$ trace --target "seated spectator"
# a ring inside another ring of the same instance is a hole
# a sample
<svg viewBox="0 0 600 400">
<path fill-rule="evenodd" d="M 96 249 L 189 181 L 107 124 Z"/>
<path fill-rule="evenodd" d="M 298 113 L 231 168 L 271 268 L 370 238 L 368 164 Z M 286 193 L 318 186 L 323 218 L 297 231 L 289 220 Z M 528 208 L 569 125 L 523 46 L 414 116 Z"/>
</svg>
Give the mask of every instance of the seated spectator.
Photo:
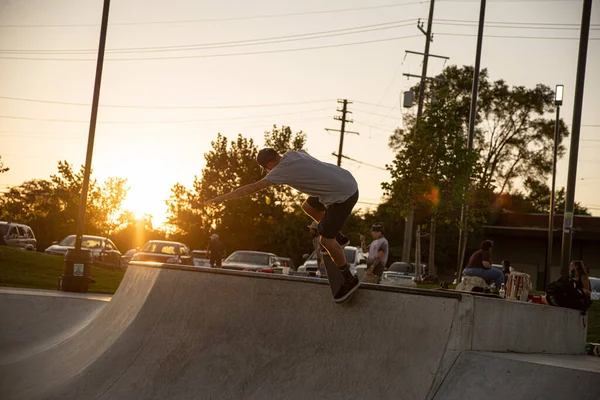
<svg viewBox="0 0 600 400">
<path fill-rule="evenodd" d="M 504 278 L 504 274 L 502 271 L 492 268 L 491 255 L 491 250 L 493 246 L 493 242 L 489 240 L 485 240 L 482 244 L 480 249 L 473 253 L 465 270 L 464 271 L 464 276 L 477 276 L 482 278 L 489 284 L 495 283 L 497 289 L 500 289 L 501 285 L 505 282 Z"/>
<path fill-rule="evenodd" d="M 570 263 L 568 272 L 568 277 L 562 277 L 555 281 L 548 284 L 546 295 L 542 299 L 542 303 L 557 306 L 581 310 L 584 314 L 591 304 L 591 294 L 589 277 L 582 261 L 577 260 Z"/>
</svg>

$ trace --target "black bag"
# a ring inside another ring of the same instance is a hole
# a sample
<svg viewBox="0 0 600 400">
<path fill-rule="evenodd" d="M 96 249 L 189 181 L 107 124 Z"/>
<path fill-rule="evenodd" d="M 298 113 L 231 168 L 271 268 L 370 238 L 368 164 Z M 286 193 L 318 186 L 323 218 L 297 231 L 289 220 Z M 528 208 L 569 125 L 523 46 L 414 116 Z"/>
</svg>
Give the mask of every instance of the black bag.
<svg viewBox="0 0 600 400">
<path fill-rule="evenodd" d="M 549 283 L 546 292 L 546 298 L 549 304 L 555 306 L 579 310 L 584 314 L 591 305 L 591 301 L 586 296 L 584 292 L 580 281 L 573 280 L 569 278 L 561 277 L 557 281 Z"/>
</svg>

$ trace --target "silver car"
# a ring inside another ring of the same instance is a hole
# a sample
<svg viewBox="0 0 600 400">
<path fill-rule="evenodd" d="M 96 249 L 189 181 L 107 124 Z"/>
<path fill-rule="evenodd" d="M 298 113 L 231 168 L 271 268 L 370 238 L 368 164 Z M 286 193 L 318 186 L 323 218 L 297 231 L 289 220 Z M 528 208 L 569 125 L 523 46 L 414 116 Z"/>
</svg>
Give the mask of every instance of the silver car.
<svg viewBox="0 0 600 400">
<path fill-rule="evenodd" d="M 351 246 L 346 246 L 344 249 L 344 255 L 350 267 L 351 273 L 361 279 L 365 272 L 366 263 L 366 259 L 360 248 Z M 317 255 L 314 251 L 309 257 L 305 257 L 305 263 L 298 268 L 298 272 L 303 272 L 308 273 L 309 276 L 315 276 L 317 269 Z M 327 254 L 325 257 L 329 257 Z"/>
<path fill-rule="evenodd" d="M 82 238 L 82 242 L 81 247 L 92 251 L 93 262 L 97 264 L 107 265 L 117 268 L 121 266 L 121 253 L 110 239 L 104 237 L 85 235 Z M 64 256 L 69 249 L 73 249 L 75 246 L 76 235 L 69 235 L 60 242 L 55 242 L 44 251 L 48 254 Z"/>
<path fill-rule="evenodd" d="M 258 272 L 288 274 L 289 272 L 289 268 L 286 269 L 282 268 L 278 256 L 272 253 L 253 251 L 236 251 L 223 261 L 222 268 L 243 271 L 251 271 Z"/>
<path fill-rule="evenodd" d="M 590 284 L 591 300 L 594 301 L 599 301 L 600 299 L 600 278 L 590 277 L 589 278 Z"/>
<path fill-rule="evenodd" d="M 0 221 L 0 245 L 4 245 L 12 247 L 15 247 L 30 251 L 35 251 L 37 247 L 37 241 L 32 229 L 27 225 L 15 223 Z"/>
</svg>

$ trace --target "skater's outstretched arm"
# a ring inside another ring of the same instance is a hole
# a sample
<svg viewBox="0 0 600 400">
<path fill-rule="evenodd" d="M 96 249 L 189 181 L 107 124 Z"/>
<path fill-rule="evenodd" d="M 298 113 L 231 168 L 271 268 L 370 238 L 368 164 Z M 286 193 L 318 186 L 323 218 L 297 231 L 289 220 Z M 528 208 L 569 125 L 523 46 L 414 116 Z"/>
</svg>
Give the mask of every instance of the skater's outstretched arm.
<svg viewBox="0 0 600 400">
<path fill-rule="evenodd" d="M 263 179 L 262 180 L 255 182 L 251 184 L 245 185 L 236 189 L 231 192 L 214 198 L 206 201 L 207 204 L 214 203 L 218 203 L 247 196 L 271 186 L 275 184 L 264 179 Z"/>
</svg>

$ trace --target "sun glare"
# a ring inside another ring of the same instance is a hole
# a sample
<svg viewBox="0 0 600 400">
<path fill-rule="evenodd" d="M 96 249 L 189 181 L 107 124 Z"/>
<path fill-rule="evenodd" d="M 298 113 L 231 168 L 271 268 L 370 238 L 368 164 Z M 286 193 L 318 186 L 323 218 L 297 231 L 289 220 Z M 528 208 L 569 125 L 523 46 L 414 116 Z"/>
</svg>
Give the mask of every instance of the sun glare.
<svg viewBox="0 0 600 400">
<path fill-rule="evenodd" d="M 152 216 L 152 223 L 154 227 L 158 227 L 166 221 L 166 207 L 164 203 L 161 199 L 164 197 L 154 189 L 150 187 L 130 185 L 132 186 L 127 196 L 122 205 L 122 209 L 130 211 L 134 213 L 136 219 L 141 220 L 148 214 Z"/>
</svg>

